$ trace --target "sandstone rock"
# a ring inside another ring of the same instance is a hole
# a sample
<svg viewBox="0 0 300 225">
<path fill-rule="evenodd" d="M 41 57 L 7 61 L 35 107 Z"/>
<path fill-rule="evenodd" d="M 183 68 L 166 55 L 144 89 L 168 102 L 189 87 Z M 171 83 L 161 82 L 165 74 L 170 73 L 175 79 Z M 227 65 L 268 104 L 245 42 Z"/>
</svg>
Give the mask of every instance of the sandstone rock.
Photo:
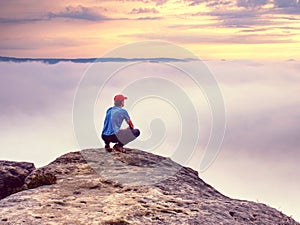
<svg viewBox="0 0 300 225">
<path fill-rule="evenodd" d="M 57 178 L 56 184 L 29 189 L 9 196 L 0 201 L 0 224 L 76 224 L 127 224 L 203 224 L 207 225 L 214 224 L 279 224 L 300 225 L 296 221 L 273 208 L 260 203 L 232 199 L 223 195 L 200 179 L 196 171 L 179 165 L 167 158 L 134 149 L 128 149 L 126 154 L 115 152 L 109 153 L 102 149 L 91 149 L 78 152 L 69 153 L 59 158 L 42 169 L 44 173 L 49 172 L 54 173 Z"/>
<path fill-rule="evenodd" d="M 44 168 L 41 168 L 34 171 L 28 176 L 25 179 L 22 189 L 28 189 L 35 188 L 40 186 L 47 185 L 55 184 L 57 179 L 55 173 L 50 171 L 48 171 Z"/>
<path fill-rule="evenodd" d="M 0 199 L 5 197 L 20 190 L 21 190 L 22 187 L 25 179 L 35 168 L 33 163 L 22 162 L 0 161 Z"/>
</svg>

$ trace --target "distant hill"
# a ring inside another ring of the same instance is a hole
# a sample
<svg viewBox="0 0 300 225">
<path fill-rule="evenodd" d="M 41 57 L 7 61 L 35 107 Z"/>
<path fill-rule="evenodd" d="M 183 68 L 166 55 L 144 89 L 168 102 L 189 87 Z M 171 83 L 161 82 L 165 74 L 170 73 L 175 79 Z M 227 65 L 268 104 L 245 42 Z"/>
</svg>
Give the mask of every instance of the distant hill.
<svg viewBox="0 0 300 225">
<path fill-rule="evenodd" d="M 197 60 L 198 59 L 187 59 L 167 58 L 77 58 L 73 59 L 57 58 L 22 58 L 10 57 L 0 56 L 0 62 L 13 62 L 17 63 L 28 62 L 41 62 L 47 64 L 56 64 L 60 62 L 66 62 L 81 63 L 85 63 L 106 62 L 133 62 L 137 61 L 156 62 L 182 62 L 186 61 Z"/>
</svg>

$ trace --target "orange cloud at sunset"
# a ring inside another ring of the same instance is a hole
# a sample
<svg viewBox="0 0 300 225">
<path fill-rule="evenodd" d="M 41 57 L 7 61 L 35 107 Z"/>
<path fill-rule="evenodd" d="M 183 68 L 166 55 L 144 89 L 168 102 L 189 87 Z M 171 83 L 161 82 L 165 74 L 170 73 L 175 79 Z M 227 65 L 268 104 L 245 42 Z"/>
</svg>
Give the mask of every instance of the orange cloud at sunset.
<svg viewBox="0 0 300 225">
<path fill-rule="evenodd" d="M 0 16 L 1 39 L 0 46 L 0 55 L 5 56 L 28 57 L 97 57 L 115 47 L 131 42 L 145 40 L 160 40 L 169 41 L 187 48 L 201 58 L 208 59 L 218 59 L 222 58 L 233 59 L 299 59 L 300 27 L 299 23 L 300 17 L 300 3 L 295 0 L 237 0 L 233 1 L 217 0 L 139 0 L 81 1 L 53 1 L 49 2 L 21 1 L 10 1 L 6 0 L 1 3 Z"/>
</svg>

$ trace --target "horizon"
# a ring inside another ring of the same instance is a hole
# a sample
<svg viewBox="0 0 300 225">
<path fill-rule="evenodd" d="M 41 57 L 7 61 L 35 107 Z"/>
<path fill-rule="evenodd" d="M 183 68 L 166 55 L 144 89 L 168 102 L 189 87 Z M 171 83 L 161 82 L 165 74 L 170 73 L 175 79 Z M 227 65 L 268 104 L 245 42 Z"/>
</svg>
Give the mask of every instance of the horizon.
<svg viewBox="0 0 300 225">
<path fill-rule="evenodd" d="M 149 61 L 153 60 L 158 62 L 177 61 L 187 62 L 188 61 L 205 61 L 203 62 L 210 61 L 248 61 L 269 62 L 299 62 L 299 60 L 293 58 L 279 59 L 261 59 L 257 60 L 249 59 L 227 59 L 223 58 L 217 59 L 211 59 L 191 58 L 187 58 L 165 57 L 122 57 L 102 57 L 104 56 L 96 57 L 68 57 L 70 58 L 62 57 L 24 57 L 6 56 L 0 55 L 0 62 L 13 62 L 17 63 L 38 61 L 43 63 L 50 64 L 54 64 L 62 62 L 85 63 L 108 62 L 113 62 L 136 61 Z"/>
</svg>

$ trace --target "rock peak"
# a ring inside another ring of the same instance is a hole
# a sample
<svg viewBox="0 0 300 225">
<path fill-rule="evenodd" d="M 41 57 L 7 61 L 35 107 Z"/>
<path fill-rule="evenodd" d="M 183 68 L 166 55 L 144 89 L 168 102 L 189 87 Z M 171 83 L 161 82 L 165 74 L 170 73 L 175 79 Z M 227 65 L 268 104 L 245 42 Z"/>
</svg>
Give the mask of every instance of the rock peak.
<svg viewBox="0 0 300 225">
<path fill-rule="evenodd" d="M 167 158 L 135 149 L 128 149 L 126 154 L 117 152 L 108 153 L 105 149 L 89 149 L 80 151 L 68 153 L 58 158 L 47 166 L 33 170 L 24 180 L 23 191 L 16 193 L 5 198 L 0 201 L 0 224 L 125 224 L 254 224 L 299 224 L 291 218 L 272 208 L 260 203 L 232 199 L 223 195 L 200 179 L 197 172 L 189 168 L 180 165 Z"/>
</svg>

